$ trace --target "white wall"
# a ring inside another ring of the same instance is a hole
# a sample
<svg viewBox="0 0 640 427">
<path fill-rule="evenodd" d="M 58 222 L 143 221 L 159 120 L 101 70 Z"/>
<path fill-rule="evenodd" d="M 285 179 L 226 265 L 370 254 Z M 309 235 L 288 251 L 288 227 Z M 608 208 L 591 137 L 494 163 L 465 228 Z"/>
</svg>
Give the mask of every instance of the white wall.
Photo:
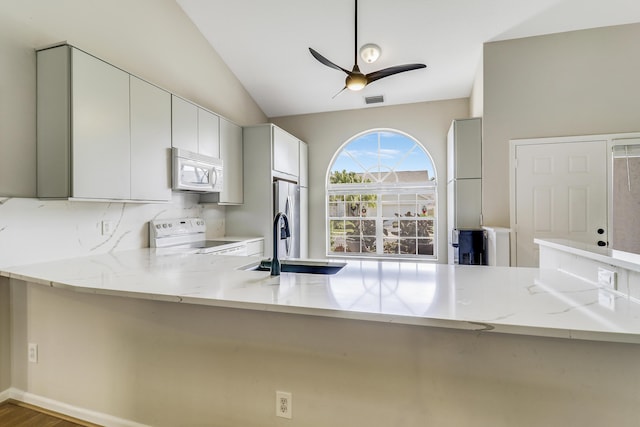
<svg viewBox="0 0 640 427">
<path fill-rule="evenodd" d="M 640 56 L 637 51 L 640 38 L 640 23 L 513 40 L 487 43 L 484 48 L 483 172 L 483 210 L 485 223 L 509 227 L 508 155 L 510 139 L 522 138 L 615 133 L 640 131 Z"/>
<path fill-rule="evenodd" d="M 309 252 L 311 258 L 322 258 L 326 256 L 325 192 L 327 172 L 333 157 L 345 142 L 357 134 L 373 128 L 390 128 L 407 133 L 423 144 L 433 158 L 438 181 L 438 251 L 440 255 L 439 262 L 447 263 L 446 236 L 446 136 L 452 119 L 467 118 L 469 113 L 469 99 L 452 100 L 345 111 L 273 118 L 273 122 L 308 143 L 309 155 Z"/>
</svg>

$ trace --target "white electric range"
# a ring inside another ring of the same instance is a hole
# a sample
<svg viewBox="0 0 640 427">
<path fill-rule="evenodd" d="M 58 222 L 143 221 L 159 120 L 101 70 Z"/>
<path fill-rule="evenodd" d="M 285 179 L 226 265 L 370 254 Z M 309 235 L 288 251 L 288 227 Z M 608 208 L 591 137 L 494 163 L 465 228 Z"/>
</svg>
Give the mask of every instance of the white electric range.
<svg viewBox="0 0 640 427">
<path fill-rule="evenodd" d="M 245 241 L 219 239 L 221 240 L 206 240 L 206 222 L 201 218 L 179 218 L 181 219 L 161 220 L 153 220 L 149 222 L 149 231 L 150 247 L 155 248 L 161 252 L 174 252 L 178 251 L 191 253 L 206 254 L 247 255 L 247 247 Z"/>
</svg>

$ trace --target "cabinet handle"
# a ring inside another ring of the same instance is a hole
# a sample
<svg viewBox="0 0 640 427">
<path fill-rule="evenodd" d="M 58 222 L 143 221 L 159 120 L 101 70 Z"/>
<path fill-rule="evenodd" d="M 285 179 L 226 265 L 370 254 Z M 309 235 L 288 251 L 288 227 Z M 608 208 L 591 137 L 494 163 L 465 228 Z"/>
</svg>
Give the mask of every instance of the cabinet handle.
<svg viewBox="0 0 640 427">
<path fill-rule="evenodd" d="M 597 231 L 597 233 L 601 235 L 604 234 L 605 230 L 602 228 L 598 228 Z"/>
<path fill-rule="evenodd" d="M 607 245 L 607 243 L 601 240 L 597 242 L 597 244 L 598 246 L 603 247 Z"/>
</svg>

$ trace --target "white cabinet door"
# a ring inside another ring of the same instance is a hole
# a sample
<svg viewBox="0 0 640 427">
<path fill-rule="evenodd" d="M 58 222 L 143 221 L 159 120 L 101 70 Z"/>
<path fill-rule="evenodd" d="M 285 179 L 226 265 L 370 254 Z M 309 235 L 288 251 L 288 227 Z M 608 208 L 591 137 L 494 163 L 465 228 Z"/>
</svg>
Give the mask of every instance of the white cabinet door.
<svg viewBox="0 0 640 427">
<path fill-rule="evenodd" d="M 219 158 L 220 156 L 219 117 L 216 115 L 208 111 L 198 107 L 198 153 L 212 157 Z"/>
<path fill-rule="evenodd" d="M 459 179 L 452 182 L 454 195 L 454 209 L 453 228 L 462 229 L 475 229 L 481 227 L 481 208 L 482 200 L 481 196 L 482 188 L 482 179 Z"/>
<path fill-rule="evenodd" d="M 171 201 L 171 159 L 170 155 L 171 143 L 171 95 L 167 92 L 136 77 L 130 76 L 131 133 L 131 199 L 137 200 L 160 201 Z"/>
<path fill-rule="evenodd" d="M 220 118 L 220 152 L 224 167 L 223 188 L 219 196 L 219 203 L 226 204 L 243 204 L 243 151 L 242 128 L 223 118 Z"/>
<path fill-rule="evenodd" d="M 481 157 L 482 145 L 482 137 L 481 118 L 454 120 L 448 135 L 448 145 L 447 149 L 448 157 L 448 180 L 455 179 L 462 179 L 481 178 L 482 174 L 482 161 Z"/>
<path fill-rule="evenodd" d="M 129 120 L 129 74 L 79 50 L 72 49 L 72 105 L 73 109 L 72 122 L 73 133 L 72 162 L 73 171 L 72 182 L 72 197 L 80 198 L 128 199 L 130 195 L 130 143 Z"/>
<path fill-rule="evenodd" d="M 297 178 L 299 173 L 299 140 L 283 130 L 274 126 L 273 129 L 273 170 L 290 175 L 293 177 Z"/>
<path fill-rule="evenodd" d="M 196 153 L 198 152 L 198 107 L 195 105 L 176 96 L 172 96 L 172 146 L 178 148 L 190 151 Z"/>
<path fill-rule="evenodd" d="M 306 143 L 302 141 L 299 141 L 299 184 L 303 187 L 308 187 L 308 147 Z"/>
</svg>

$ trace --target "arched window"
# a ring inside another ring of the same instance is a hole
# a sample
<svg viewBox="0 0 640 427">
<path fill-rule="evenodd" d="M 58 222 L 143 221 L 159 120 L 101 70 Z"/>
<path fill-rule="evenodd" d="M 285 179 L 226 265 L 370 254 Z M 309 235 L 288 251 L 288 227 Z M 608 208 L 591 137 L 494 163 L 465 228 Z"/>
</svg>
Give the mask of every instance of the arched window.
<svg viewBox="0 0 640 427">
<path fill-rule="evenodd" d="M 436 177 L 433 162 L 427 151 L 413 138 L 397 131 L 385 130 L 372 130 L 356 136 L 346 143 L 336 154 L 327 174 L 327 255 L 388 258 L 436 258 Z"/>
</svg>

